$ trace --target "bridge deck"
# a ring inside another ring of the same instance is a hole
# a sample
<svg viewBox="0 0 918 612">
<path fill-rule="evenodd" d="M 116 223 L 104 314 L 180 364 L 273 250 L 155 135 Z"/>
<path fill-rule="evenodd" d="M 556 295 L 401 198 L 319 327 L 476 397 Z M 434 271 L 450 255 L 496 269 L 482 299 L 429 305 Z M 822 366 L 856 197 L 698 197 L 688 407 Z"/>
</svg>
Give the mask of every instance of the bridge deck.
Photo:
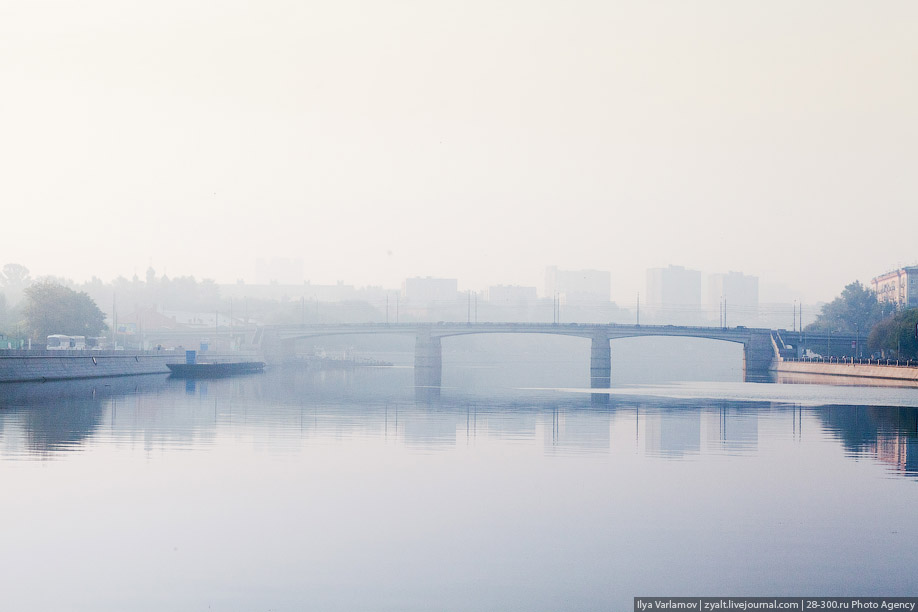
<svg viewBox="0 0 918 612">
<path fill-rule="evenodd" d="M 616 338 L 647 336 L 695 337 L 745 343 L 755 334 L 770 334 L 772 330 L 756 328 L 736 327 L 731 328 L 664 325 L 590 324 L 514 323 L 401 323 L 395 324 L 370 323 L 366 324 L 318 324 L 265 326 L 265 333 L 283 339 L 336 335 L 363 334 L 428 334 L 432 337 L 444 337 L 475 334 L 530 333 L 560 335 L 590 338 L 601 336 Z"/>
</svg>

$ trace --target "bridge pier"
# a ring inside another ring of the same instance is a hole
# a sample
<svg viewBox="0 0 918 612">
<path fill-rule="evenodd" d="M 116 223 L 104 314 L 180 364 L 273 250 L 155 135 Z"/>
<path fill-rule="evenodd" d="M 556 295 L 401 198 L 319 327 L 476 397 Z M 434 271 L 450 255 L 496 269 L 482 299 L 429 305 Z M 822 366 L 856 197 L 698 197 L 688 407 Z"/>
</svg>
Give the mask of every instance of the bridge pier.
<svg viewBox="0 0 918 612">
<path fill-rule="evenodd" d="M 437 336 L 432 336 L 429 330 L 423 329 L 417 331 L 416 338 L 414 371 L 416 387 L 440 387 L 442 375 L 442 361 L 441 338 Z"/>
<path fill-rule="evenodd" d="M 611 383 L 611 354 L 610 339 L 607 334 L 597 334 L 592 337 L 591 350 L 590 388 L 609 388 Z"/>
<path fill-rule="evenodd" d="M 775 357 L 775 349 L 773 345 L 770 332 L 753 331 L 744 346 L 744 380 L 748 382 L 763 382 L 770 379 L 770 373 Z"/>
</svg>

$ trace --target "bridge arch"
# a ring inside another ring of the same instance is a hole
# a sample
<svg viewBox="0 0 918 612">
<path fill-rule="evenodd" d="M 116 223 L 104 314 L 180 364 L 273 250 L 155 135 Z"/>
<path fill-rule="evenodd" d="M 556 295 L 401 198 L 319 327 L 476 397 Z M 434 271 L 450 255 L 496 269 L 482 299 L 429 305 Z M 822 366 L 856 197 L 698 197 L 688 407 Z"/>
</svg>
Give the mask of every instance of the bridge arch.
<svg viewBox="0 0 918 612">
<path fill-rule="evenodd" d="M 670 326 L 609 325 L 591 324 L 490 323 L 449 323 L 427 324 L 412 323 L 408 324 L 323 325 L 275 326 L 264 333 L 266 359 L 275 360 L 293 356 L 295 341 L 307 338 L 346 335 L 389 334 L 415 334 L 415 384 L 420 387 L 439 387 L 442 379 L 442 338 L 482 334 L 545 334 L 588 338 L 591 342 L 591 357 L 590 374 L 591 388 L 608 388 L 611 382 L 611 340 L 647 336 L 690 337 L 738 343 L 744 346 L 744 372 L 749 379 L 749 373 L 767 374 L 774 356 L 774 345 L 770 330 L 759 329 Z"/>
</svg>

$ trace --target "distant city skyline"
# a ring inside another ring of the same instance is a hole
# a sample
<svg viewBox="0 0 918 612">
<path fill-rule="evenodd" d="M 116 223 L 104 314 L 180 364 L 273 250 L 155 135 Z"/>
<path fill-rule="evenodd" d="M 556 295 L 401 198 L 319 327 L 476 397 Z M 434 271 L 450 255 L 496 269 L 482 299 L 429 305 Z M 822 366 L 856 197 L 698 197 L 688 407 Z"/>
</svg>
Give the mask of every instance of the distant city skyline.
<svg viewBox="0 0 918 612">
<path fill-rule="evenodd" d="M 492 287 L 535 288 L 539 298 L 547 298 L 546 271 L 559 266 L 550 265 L 525 277 L 535 277 L 532 283 L 518 282 L 506 278 L 492 283 L 472 283 L 461 277 L 450 277 L 434 274 L 424 276 L 414 275 L 397 278 L 391 283 L 371 279 L 367 282 L 356 282 L 350 278 L 318 279 L 309 275 L 310 269 L 301 258 L 282 257 L 278 258 L 258 258 L 252 262 L 250 274 L 229 279 L 193 272 L 172 273 L 166 268 L 158 268 L 154 262 L 141 269 L 132 267 L 130 271 L 109 277 L 93 274 L 82 277 L 68 275 L 53 270 L 37 271 L 26 263 L 16 261 L 0 262 L 0 267 L 6 263 L 17 263 L 28 268 L 32 279 L 49 276 L 66 279 L 81 285 L 95 277 L 107 284 L 120 277 L 130 279 L 135 275 L 143 281 L 151 267 L 158 277 L 192 276 L 198 280 L 211 279 L 219 285 L 228 286 L 242 283 L 252 285 L 278 284 L 282 285 L 343 286 L 355 288 L 405 292 L 405 280 L 424 278 L 444 279 L 453 278 L 459 292 L 472 291 L 485 296 Z M 742 271 L 698 270 L 704 291 L 702 305 L 711 307 L 708 284 L 716 277 L 738 275 L 758 279 L 760 303 L 791 303 L 797 301 L 813 304 L 832 301 L 848 283 L 858 280 L 865 286 L 873 289 L 872 280 L 888 270 L 884 270 L 861 279 L 849 279 L 834 293 L 823 298 L 810 299 L 805 292 L 796 290 L 778 280 L 760 278 Z M 575 272 L 609 272 L 611 285 L 610 300 L 624 308 L 634 308 L 638 295 L 645 306 L 651 306 L 652 291 L 648 285 L 648 273 L 666 268 L 645 268 L 638 273 L 639 280 L 626 285 L 610 271 L 593 269 Z M 670 262 L 666 267 L 693 270 Z M 278 264 L 276 276 L 270 273 L 272 263 Z M 301 271 L 303 280 L 296 281 Z"/>
<path fill-rule="evenodd" d="M 913 78 L 918 4 L 905 0 L 868 4 L 851 0 L 754 3 L 509 2 L 417 3 L 158 2 L 155 7 L 90 0 L 82 3 L 7 3 L 0 20 L 4 93 L 0 106 L 0 196 L 4 209 L 0 261 L 25 264 L 34 274 L 86 279 L 143 276 L 148 266 L 168 275 L 255 282 L 255 258 L 303 259 L 303 275 L 314 283 L 399 286 L 405 278 L 432 276 L 459 279 L 460 290 L 507 284 L 541 287 L 544 268 L 609 270 L 612 300 L 630 304 L 644 287 L 646 269 L 676 265 L 713 272 L 735 270 L 759 278 L 763 302 L 774 284 L 807 303 L 830 300 L 854 279 L 862 282 L 918 259 L 906 228 L 918 227 L 918 148 L 918 80 Z"/>
</svg>

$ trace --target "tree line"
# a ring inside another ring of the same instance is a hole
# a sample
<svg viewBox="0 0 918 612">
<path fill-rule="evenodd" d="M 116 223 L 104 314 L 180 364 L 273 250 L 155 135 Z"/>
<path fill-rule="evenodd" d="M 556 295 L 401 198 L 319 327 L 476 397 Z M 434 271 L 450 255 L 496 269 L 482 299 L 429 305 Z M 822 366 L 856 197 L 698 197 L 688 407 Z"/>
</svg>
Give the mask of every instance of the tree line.
<svg viewBox="0 0 918 612">
<path fill-rule="evenodd" d="M 158 274 L 151 266 L 142 278 L 135 275 L 130 280 L 122 276 L 107 284 L 95 276 L 88 282 L 78 284 L 69 279 L 50 276 L 32 278 L 28 267 L 8 262 L 0 271 L 0 335 L 5 337 L 0 349 L 13 339 L 27 339 L 43 343 L 49 334 L 101 336 L 109 329 L 105 322 L 105 315 L 99 305 L 103 305 L 106 312 L 117 312 L 119 318 L 143 311 L 202 313 L 234 313 L 237 318 L 271 324 L 284 324 L 325 321 L 331 322 L 376 320 L 385 315 L 366 302 L 337 302 L 334 307 L 308 308 L 300 301 L 249 298 L 242 304 L 221 296 L 219 286 L 211 279 L 198 280 L 191 276 L 170 277 Z"/>
<path fill-rule="evenodd" d="M 109 329 L 105 321 L 106 316 L 98 304 L 112 305 L 110 310 L 122 313 L 154 308 L 201 312 L 211 312 L 222 305 L 217 284 L 212 280 L 197 281 L 194 277 L 184 276 L 171 279 L 166 276 L 157 277 L 153 268 L 149 269 L 143 281 L 135 275 L 130 281 L 122 276 L 107 284 L 95 277 L 86 283 L 78 284 L 68 279 L 50 276 L 32 278 L 28 268 L 17 263 L 6 263 L 0 271 L 0 331 L 6 338 L 25 339 L 41 342 L 50 334 L 101 336 Z"/>
<path fill-rule="evenodd" d="M 836 332 L 862 335 L 867 338 L 867 347 L 872 352 L 899 359 L 918 359 L 918 308 L 897 310 L 894 303 L 878 301 L 876 293 L 856 280 L 847 285 L 838 297 L 823 306 L 816 320 L 805 328 L 806 331 L 819 333 Z"/>
</svg>

